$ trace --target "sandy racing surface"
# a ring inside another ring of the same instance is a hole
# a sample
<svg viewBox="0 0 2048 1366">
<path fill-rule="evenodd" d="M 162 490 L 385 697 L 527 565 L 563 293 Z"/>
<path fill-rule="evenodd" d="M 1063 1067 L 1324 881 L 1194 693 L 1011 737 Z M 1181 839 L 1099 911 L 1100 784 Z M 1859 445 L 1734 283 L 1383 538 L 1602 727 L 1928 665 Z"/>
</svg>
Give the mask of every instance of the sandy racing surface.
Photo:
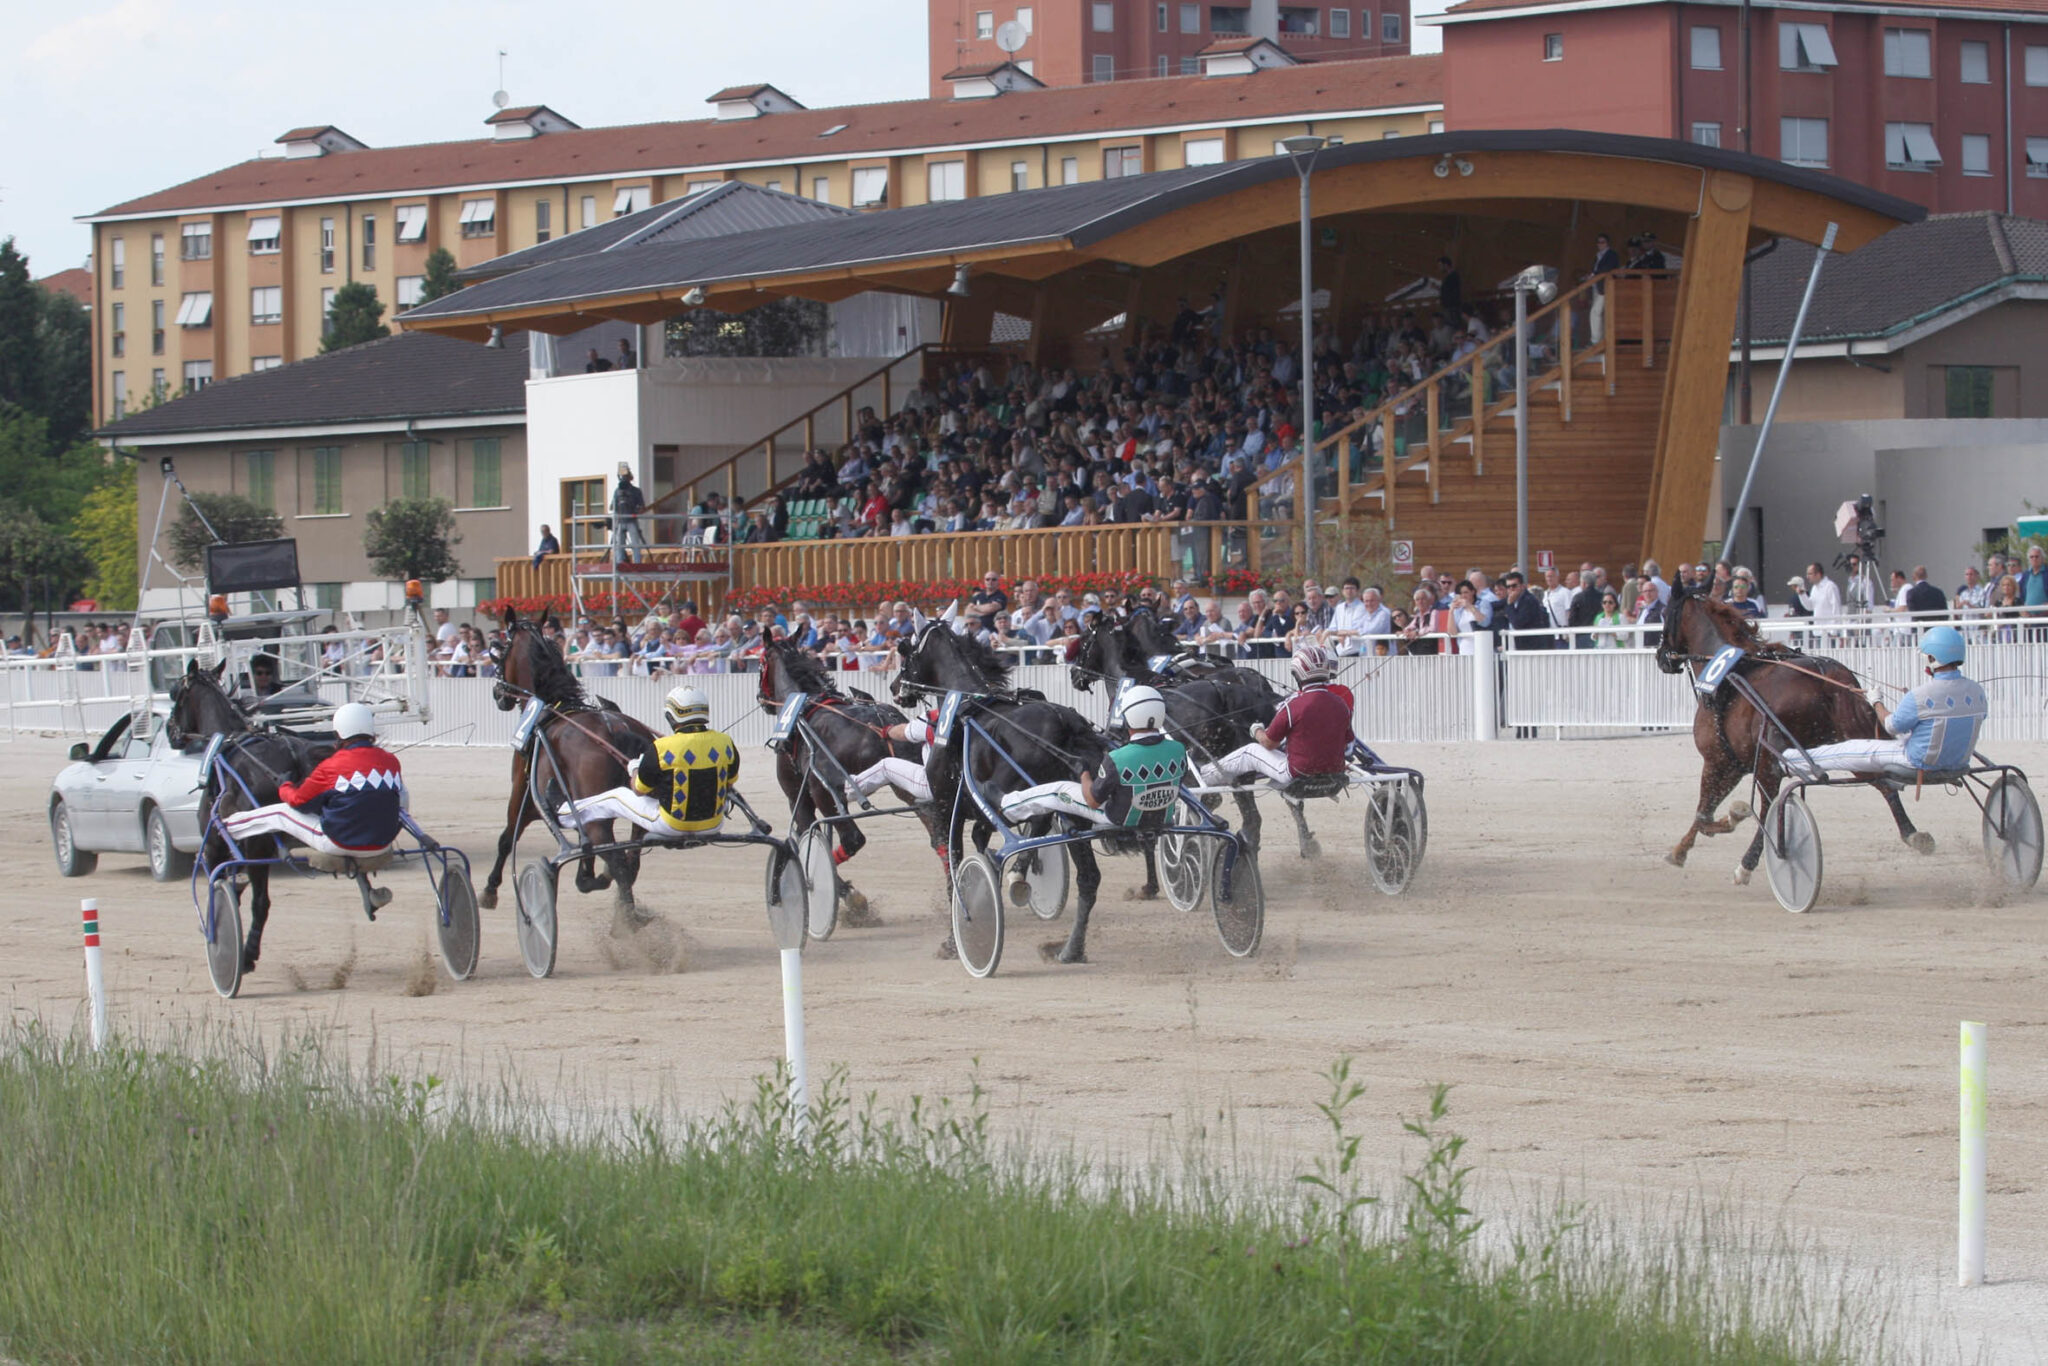
<svg viewBox="0 0 2048 1366">
<path fill-rule="evenodd" d="M 1966 797 L 1931 792 L 1908 810 L 1939 842 L 1931 858 L 1901 847 L 1877 796 L 1860 790 L 1813 794 L 1828 862 L 1820 906 L 1803 918 L 1779 911 L 1764 884 L 1730 885 L 1741 841 L 1704 839 L 1682 872 L 1662 862 L 1695 802 L 1699 764 L 1687 737 L 1627 741 L 1388 747 L 1386 758 L 1426 772 L 1432 829 L 1426 868 L 1398 901 L 1372 891 L 1359 851 L 1358 804 L 1310 806 L 1326 857 L 1304 864 L 1278 805 L 1267 811 L 1265 943 L 1253 960 L 1228 959 L 1207 916 L 1123 901 L 1142 873 L 1135 859 L 1109 859 L 1086 967 L 1044 964 L 1035 948 L 1067 930 L 1014 915 L 1000 975 L 979 983 L 932 951 L 945 932 L 937 866 L 914 824 L 884 821 L 851 872 L 886 922 L 812 947 L 804 962 L 813 1071 L 843 1063 L 854 1092 L 964 1094 L 974 1058 L 1002 1122 L 1131 1156 L 1229 1108 L 1240 1142 L 1291 1168 L 1317 1142 L 1318 1073 L 1340 1052 L 1356 1054 L 1369 1090 L 1360 1114 L 1369 1149 L 1390 1174 L 1403 1151 L 1396 1115 L 1417 1111 L 1430 1081 L 1453 1082 L 1453 1119 L 1487 1175 L 1569 1182 L 1618 1204 L 1702 1191 L 1880 1261 L 1924 1311 L 1953 1277 L 1957 1021 L 1977 1018 L 1991 1031 L 1990 1287 L 1939 1296 L 1971 1343 L 2006 1361 L 2048 1357 L 2048 894 L 2000 895 L 1979 862 L 1978 811 Z M 211 992 L 186 887 L 152 883 L 140 856 L 105 855 L 95 875 L 69 883 L 55 873 L 43 810 L 64 743 L 31 738 L 0 746 L 6 1001 L 12 1011 L 71 1021 L 83 991 L 76 898 L 100 898 L 115 1019 L 129 1027 L 230 1016 L 268 1026 L 331 1022 L 446 1068 L 450 1054 L 587 1096 L 644 1097 L 665 1089 L 696 1106 L 744 1092 L 781 1054 L 778 973 L 762 909 L 762 856 L 737 850 L 651 853 L 639 888 L 664 921 L 629 943 L 609 939 L 610 893 L 578 898 L 565 877 L 558 977 L 529 979 L 514 944 L 509 878 L 499 911 L 486 913 L 478 978 L 455 986 L 432 966 L 424 876 L 393 875 L 396 903 L 369 925 L 346 883 L 282 882 L 261 965 L 232 1004 Z M 448 748 L 405 753 L 415 812 L 432 833 L 469 850 L 481 888 L 505 804 L 507 752 Z M 763 754 L 749 753 L 743 787 L 764 813 L 786 814 Z M 2048 746 L 2010 745 L 2000 755 L 2037 775 L 2048 774 Z"/>
</svg>

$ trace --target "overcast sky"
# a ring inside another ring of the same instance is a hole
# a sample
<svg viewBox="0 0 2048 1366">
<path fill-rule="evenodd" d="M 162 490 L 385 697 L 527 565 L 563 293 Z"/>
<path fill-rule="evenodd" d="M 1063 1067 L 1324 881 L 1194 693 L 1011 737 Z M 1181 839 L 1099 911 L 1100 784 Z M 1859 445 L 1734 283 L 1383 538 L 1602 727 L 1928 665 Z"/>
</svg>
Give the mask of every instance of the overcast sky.
<svg viewBox="0 0 2048 1366">
<path fill-rule="evenodd" d="M 435 0 L 363 0 L 341 7 L 233 0 L 1 0 L 0 91 L 0 237 L 14 235 L 38 277 L 84 262 L 91 239 L 74 217 L 247 159 L 294 126 L 332 123 L 375 147 L 479 137 L 498 81 L 498 51 L 506 50 L 504 85 L 515 103 L 546 103 L 584 127 L 706 117 L 705 97 L 728 83 L 769 80 L 809 107 L 923 97 L 926 93 L 925 0 L 596 0 L 503 0 L 457 5 Z M 1416 28 L 1418 50 L 1438 48 L 1437 29 Z M 1419 0 L 1416 14 L 1439 12 L 1445 0 Z"/>
</svg>

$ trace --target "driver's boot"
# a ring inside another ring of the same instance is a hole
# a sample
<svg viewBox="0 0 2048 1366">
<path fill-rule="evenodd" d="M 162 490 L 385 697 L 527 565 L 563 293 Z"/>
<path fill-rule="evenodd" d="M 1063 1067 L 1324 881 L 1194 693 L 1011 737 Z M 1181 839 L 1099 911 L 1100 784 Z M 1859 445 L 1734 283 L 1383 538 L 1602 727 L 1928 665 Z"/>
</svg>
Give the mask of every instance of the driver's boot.
<svg viewBox="0 0 2048 1366">
<path fill-rule="evenodd" d="M 392 899 L 392 892 L 387 888 L 380 888 L 372 885 L 367 874 L 362 872 L 355 872 L 354 878 L 360 892 L 363 908 L 368 919 L 374 922 L 378 910 L 388 905 Z"/>
</svg>

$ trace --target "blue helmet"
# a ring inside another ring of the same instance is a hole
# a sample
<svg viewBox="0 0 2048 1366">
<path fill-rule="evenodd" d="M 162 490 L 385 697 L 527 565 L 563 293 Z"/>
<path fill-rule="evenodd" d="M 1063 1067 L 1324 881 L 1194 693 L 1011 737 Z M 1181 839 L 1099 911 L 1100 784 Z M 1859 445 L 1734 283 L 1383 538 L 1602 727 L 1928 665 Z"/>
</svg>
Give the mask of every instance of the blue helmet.
<svg viewBox="0 0 2048 1366">
<path fill-rule="evenodd" d="M 1931 658 L 1937 666 L 1961 665 L 1965 655 L 1965 642 L 1960 633 L 1951 626 L 1938 626 L 1926 631 L 1920 643 L 1919 652 Z"/>
</svg>

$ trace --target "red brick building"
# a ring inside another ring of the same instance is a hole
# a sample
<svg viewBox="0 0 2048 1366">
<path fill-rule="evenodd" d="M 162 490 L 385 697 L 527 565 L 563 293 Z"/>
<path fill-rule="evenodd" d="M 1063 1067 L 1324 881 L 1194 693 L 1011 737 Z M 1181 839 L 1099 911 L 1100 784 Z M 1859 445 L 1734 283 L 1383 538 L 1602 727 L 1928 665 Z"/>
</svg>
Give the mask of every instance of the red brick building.
<svg viewBox="0 0 2048 1366">
<path fill-rule="evenodd" d="M 2048 218 L 2048 10 L 1995 0 L 1915 0 L 1913 4 L 1839 3 L 1787 8 L 1727 3 L 1465 0 L 1438 18 L 1444 37 L 1446 119 L 1449 129 L 1572 128 L 1683 138 L 1821 169 L 1940 211 L 1996 210 Z"/>
</svg>

